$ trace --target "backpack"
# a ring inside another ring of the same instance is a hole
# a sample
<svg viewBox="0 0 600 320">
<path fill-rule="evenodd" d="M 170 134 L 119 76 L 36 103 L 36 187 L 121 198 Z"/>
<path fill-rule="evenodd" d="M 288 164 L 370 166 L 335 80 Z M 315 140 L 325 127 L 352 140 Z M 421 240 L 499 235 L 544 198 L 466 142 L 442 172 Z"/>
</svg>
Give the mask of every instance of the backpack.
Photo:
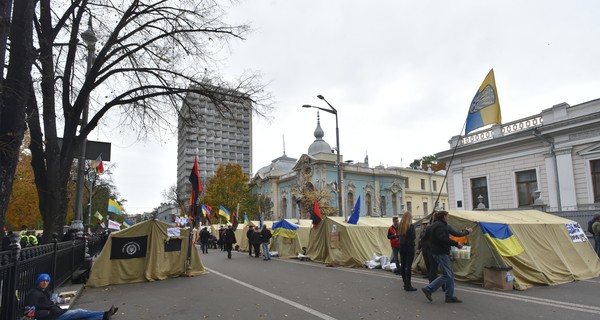
<svg viewBox="0 0 600 320">
<path fill-rule="evenodd" d="M 594 234 L 593 231 L 593 225 L 596 220 L 597 219 L 592 218 L 588 223 L 588 230 L 587 230 L 589 233 Z"/>
</svg>

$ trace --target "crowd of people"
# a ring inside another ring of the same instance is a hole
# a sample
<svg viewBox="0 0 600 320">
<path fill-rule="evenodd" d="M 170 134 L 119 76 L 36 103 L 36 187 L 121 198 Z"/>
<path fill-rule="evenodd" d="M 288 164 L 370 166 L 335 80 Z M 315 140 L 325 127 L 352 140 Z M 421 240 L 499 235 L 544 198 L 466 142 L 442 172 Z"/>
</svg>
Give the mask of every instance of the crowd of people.
<svg viewBox="0 0 600 320">
<path fill-rule="evenodd" d="M 232 258 L 231 252 L 234 248 L 234 244 L 238 243 L 233 227 L 230 225 L 226 227 L 222 226 L 217 230 L 218 238 L 210 232 L 207 227 L 203 227 L 199 232 L 198 239 L 202 253 L 207 254 L 209 248 L 218 248 L 222 251 L 226 251 L 228 259 Z M 262 252 L 263 260 L 271 260 L 268 248 L 272 235 L 271 231 L 264 224 L 261 230 L 254 230 L 254 226 L 250 225 L 246 234 L 248 240 L 249 256 L 260 257 L 262 247 Z"/>
</svg>

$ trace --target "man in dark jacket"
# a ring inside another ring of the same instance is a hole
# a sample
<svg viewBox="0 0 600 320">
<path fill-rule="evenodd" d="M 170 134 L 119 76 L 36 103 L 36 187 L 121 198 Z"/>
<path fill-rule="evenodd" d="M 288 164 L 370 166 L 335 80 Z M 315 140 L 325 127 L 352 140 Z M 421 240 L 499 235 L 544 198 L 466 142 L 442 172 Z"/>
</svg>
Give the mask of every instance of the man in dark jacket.
<svg viewBox="0 0 600 320">
<path fill-rule="evenodd" d="M 272 234 L 270 230 L 268 230 L 267 226 L 263 224 L 263 227 L 260 233 L 261 235 L 261 244 L 263 251 L 263 260 L 269 260 L 271 259 L 269 251 L 269 245 Z"/>
<path fill-rule="evenodd" d="M 93 311 L 82 309 L 69 310 L 63 309 L 56 303 L 51 300 L 52 293 L 48 289 L 50 282 L 50 276 L 47 274 L 39 274 L 35 282 L 35 288 L 28 291 L 25 300 L 25 313 L 28 317 L 40 320 L 48 319 L 49 320 L 76 319 L 104 320 L 109 319 L 117 312 L 118 308 L 113 306 L 107 311 Z"/>
<path fill-rule="evenodd" d="M 224 234 L 224 238 L 225 246 L 228 256 L 228 259 L 231 259 L 231 253 L 233 246 L 234 243 L 237 243 L 235 233 L 231 225 L 225 230 Z"/>
<path fill-rule="evenodd" d="M 208 252 L 208 245 L 210 234 L 210 233 L 207 229 L 207 227 L 202 227 L 204 228 L 200 231 L 199 238 L 201 246 L 202 253 L 207 254 Z"/>
<path fill-rule="evenodd" d="M 255 258 L 258 258 L 260 255 L 261 238 L 261 234 L 258 229 L 252 233 L 251 242 L 254 250 Z"/>
<path fill-rule="evenodd" d="M 429 242 L 432 255 L 434 259 L 442 269 L 442 275 L 438 277 L 426 287 L 422 288 L 422 290 L 428 300 L 432 301 L 432 294 L 445 283 L 445 302 L 450 303 L 463 302 L 454 295 L 454 276 L 449 255 L 451 245 L 462 249 L 462 244 L 450 239 L 450 235 L 448 229 L 448 212 L 444 211 L 440 211 L 436 213 L 436 220 L 430 228 L 430 237 Z"/>
<path fill-rule="evenodd" d="M 251 258 L 252 254 L 252 236 L 254 232 L 253 227 L 254 226 L 250 225 L 248 226 L 248 230 L 246 234 L 248 241 L 249 255 Z"/>
</svg>

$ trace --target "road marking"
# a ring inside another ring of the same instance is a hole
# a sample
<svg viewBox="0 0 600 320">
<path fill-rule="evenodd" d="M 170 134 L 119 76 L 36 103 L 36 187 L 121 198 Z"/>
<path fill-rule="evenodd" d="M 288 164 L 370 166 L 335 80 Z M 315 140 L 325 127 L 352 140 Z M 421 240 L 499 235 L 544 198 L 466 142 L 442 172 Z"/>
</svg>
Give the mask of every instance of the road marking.
<svg viewBox="0 0 600 320">
<path fill-rule="evenodd" d="M 212 273 L 220 276 L 236 283 L 243 286 L 263 294 L 299 309 L 304 311 L 317 317 L 321 319 L 328 320 L 337 320 L 337 319 L 313 309 L 293 301 L 280 296 L 259 288 L 254 287 L 244 282 L 221 273 L 211 269 L 205 267 L 204 268 Z"/>
<path fill-rule="evenodd" d="M 507 292 L 491 291 L 486 289 L 458 286 L 455 285 L 455 290 L 460 291 L 490 296 L 512 300 L 516 300 L 522 302 L 549 306 L 571 310 L 595 314 L 600 314 L 600 307 L 573 303 L 556 300 L 526 296 Z M 395 279 L 399 279 L 399 277 L 394 275 L 380 273 L 362 269 L 355 269 L 340 267 L 341 268 L 334 268 L 341 271 L 385 278 Z M 297 261 L 280 259 L 280 261 L 328 269 L 333 269 L 321 264 L 309 263 Z M 420 279 L 415 279 L 412 281 L 422 284 L 428 284 L 428 281 Z M 586 280 L 589 282 L 595 282 L 597 281 Z"/>
</svg>

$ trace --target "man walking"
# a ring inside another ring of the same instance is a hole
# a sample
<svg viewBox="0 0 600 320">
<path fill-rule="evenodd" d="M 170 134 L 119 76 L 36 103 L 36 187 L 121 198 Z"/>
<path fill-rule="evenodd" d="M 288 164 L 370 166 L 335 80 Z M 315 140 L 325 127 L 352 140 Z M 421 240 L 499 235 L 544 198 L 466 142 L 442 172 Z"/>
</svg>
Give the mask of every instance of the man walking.
<svg viewBox="0 0 600 320">
<path fill-rule="evenodd" d="M 454 276 L 449 255 L 451 245 L 461 249 L 463 245 L 451 239 L 450 239 L 447 222 L 448 220 L 448 212 L 444 211 L 440 211 L 435 213 L 436 221 L 432 224 L 431 229 L 430 243 L 429 241 L 431 253 L 434 259 L 442 269 L 442 275 L 437 277 L 435 280 L 425 287 L 422 288 L 422 290 L 428 300 L 432 301 L 432 294 L 444 284 L 445 284 L 445 303 L 458 303 L 463 302 L 454 295 Z"/>
<path fill-rule="evenodd" d="M 235 233 L 231 225 L 230 224 L 226 230 L 225 229 L 224 236 L 225 248 L 227 252 L 228 259 L 231 259 L 231 253 L 233 246 L 233 244 L 237 242 L 236 238 Z"/>
</svg>

